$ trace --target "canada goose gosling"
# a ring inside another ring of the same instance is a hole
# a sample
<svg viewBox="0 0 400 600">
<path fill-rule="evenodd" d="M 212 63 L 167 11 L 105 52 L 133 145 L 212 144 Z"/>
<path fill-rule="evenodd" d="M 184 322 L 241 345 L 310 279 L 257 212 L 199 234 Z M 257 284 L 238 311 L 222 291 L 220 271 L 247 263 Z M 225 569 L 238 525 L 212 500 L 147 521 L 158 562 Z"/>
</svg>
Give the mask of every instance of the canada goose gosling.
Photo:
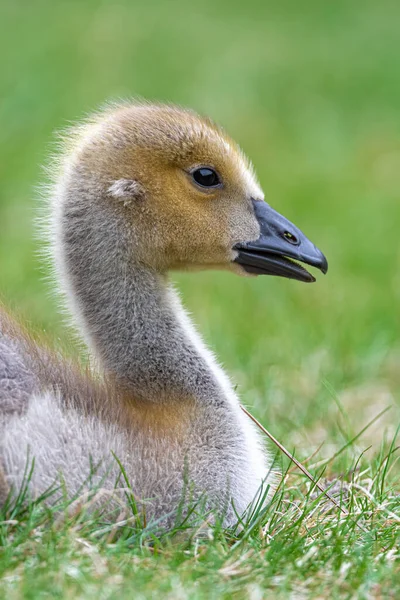
<svg viewBox="0 0 400 600">
<path fill-rule="evenodd" d="M 107 420 L 97 416 L 97 427 L 90 425 L 84 412 L 74 415 L 79 427 L 66 429 L 70 436 L 41 433 L 39 441 L 34 437 L 41 417 L 57 400 L 49 396 L 24 429 L 17 419 L 13 433 L 9 422 L 4 432 L 24 439 L 18 449 L 10 443 L 3 451 L 6 473 L 16 473 L 17 453 L 28 446 L 39 455 L 48 443 L 47 462 L 38 464 L 34 488 L 39 492 L 60 469 L 73 493 L 78 485 L 70 473 L 82 459 L 72 447 L 85 423 L 85 448 L 98 454 L 99 436 L 104 435 L 103 455 L 117 447 L 138 498 L 151 498 L 149 514 L 157 517 L 177 507 L 182 494 L 185 469 L 195 498 L 205 495 L 208 507 L 223 513 L 227 525 L 251 503 L 262 483 L 268 484 L 271 463 L 252 424 L 240 410 L 238 399 L 230 381 L 196 332 L 167 276 L 169 270 L 225 269 L 240 275 L 276 275 L 309 282 L 315 279 L 292 258 L 327 272 L 327 260 L 302 232 L 267 204 L 250 164 L 233 141 L 218 126 L 190 111 L 164 105 L 132 104 L 111 108 L 77 129 L 68 142 L 51 199 L 51 234 L 56 270 L 73 315 L 101 369 L 123 397 L 125 421 L 119 420 L 108 437 L 101 428 L 108 428 Z M 69 414 L 66 399 L 61 398 L 53 421 Z M 56 375 L 50 387 L 46 381 L 46 389 L 57 389 Z"/>
</svg>

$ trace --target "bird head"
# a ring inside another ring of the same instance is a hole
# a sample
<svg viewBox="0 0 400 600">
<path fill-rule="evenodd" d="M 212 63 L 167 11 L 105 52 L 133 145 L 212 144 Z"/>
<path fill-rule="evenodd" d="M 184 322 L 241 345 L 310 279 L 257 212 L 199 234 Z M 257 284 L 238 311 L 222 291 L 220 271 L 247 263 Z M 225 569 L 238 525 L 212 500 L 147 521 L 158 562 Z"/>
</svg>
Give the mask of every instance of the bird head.
<svg viewBox="0 0 400 600">
<path fill-rule="evenodd" d="M 315 280 L 299 262 L 316 267 L 325 273 L 327 269 L 326 258 L 299 229 L 267 204 L 251 165 L 238 146 L 220 127 L 190 111 L 170 106 L 146 104 L 130 104 L 109 109 L 78 130 L 70 168 L 78 175 L 79 185 L 96 192 L 96 196 L 111 216 L 115 211 L 131 233 L 132 260 L 157 271 L 201 269 L 208 268 L 228 269 L 242 275 L 276 275 L 306 281 Z"/>
</svg>

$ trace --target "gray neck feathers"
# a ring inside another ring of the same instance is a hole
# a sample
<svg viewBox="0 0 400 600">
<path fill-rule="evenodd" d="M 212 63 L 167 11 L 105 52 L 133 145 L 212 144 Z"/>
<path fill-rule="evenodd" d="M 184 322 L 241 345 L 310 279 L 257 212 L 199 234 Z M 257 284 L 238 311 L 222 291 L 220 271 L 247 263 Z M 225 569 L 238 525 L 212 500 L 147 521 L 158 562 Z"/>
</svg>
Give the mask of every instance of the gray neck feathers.
<svg viewBox="0 0 400 600">
<path fill-rule="evenodd" d="M 211 404 L 225 403 L 233 394 L 229 382 L 193 329 L 165 275 L 153 271 L 135 262 L 135 245 L 137 241 L 133 219 L 128 223 L 123 205 L 113 205 L 109 198 L 95 197 L 97 189 L 71 189 L 69 185 L 67 191 L 60 191 L 57 201 L 54 232 L 57 267 L 60 272 L 75 315 L 89 345 L 107 373 L 113 376 L 139 400 L 162 402 L 186 400 Z"/>
</svg>

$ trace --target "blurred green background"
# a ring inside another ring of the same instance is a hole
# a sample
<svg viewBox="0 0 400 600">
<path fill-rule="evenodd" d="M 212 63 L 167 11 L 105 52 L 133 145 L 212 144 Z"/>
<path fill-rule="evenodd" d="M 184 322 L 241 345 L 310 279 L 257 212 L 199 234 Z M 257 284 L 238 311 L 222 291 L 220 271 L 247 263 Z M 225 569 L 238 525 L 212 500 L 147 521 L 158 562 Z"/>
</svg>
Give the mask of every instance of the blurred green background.
<svg viewBox="0 0 400 600">
<path fill-rule="evenodd" d="M 188 105 L 220 122 L 252 158 L 269 203 L 296 223 L 328 255 L 330 272 L 311 286 L 285 280 L 262 278 L 247 280 L 219 272 L 176 276 L 185 301 L 206 338 L 237 383 L 242 397 L 287 445 L 301 448 L 302 455 L 326 440 L 322 453 L 328 454 L 387 405 L 395 405 L 379 425 L 365 434 L 357 448 L 377 447 L 386 427 L 391 432 L 399 420 L 400 347 L 399 340 L 400 264 L 400 64 L 399 41 L 400 3 L 391 0 L 281 1 L 204 0 L 200 4 L 182 1 L 21 1 L 3 0 L 0 10 L 1 103 L 0 118 L 0 288 L 3 300 L 37 327 L 47 329 L 51 336 L 68 336 L 40 268 L 32 222 L 38 207 L 38 186 L 46 180 L 42 168 L 52 150 L 52 132 L 87 114 L 106 100 L 138 96 Z"/>
</svg>

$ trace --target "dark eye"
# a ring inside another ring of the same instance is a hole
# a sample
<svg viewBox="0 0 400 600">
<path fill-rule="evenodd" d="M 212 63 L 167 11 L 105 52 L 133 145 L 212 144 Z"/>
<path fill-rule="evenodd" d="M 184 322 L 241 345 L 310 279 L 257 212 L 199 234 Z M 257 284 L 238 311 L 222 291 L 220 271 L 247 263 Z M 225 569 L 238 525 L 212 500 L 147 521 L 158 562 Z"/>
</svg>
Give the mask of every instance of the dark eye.
<svg viewBox="0 0 400 600">
<path fill-rule="evenodd" d="M 212 169 L 206 167 L 202 167 L 197 169 L 192 172 L 192 176 L 195 182 L 199 185 L 203 187 L 216 187 L 221 184 L 218 174 Z"/>
</svg>

